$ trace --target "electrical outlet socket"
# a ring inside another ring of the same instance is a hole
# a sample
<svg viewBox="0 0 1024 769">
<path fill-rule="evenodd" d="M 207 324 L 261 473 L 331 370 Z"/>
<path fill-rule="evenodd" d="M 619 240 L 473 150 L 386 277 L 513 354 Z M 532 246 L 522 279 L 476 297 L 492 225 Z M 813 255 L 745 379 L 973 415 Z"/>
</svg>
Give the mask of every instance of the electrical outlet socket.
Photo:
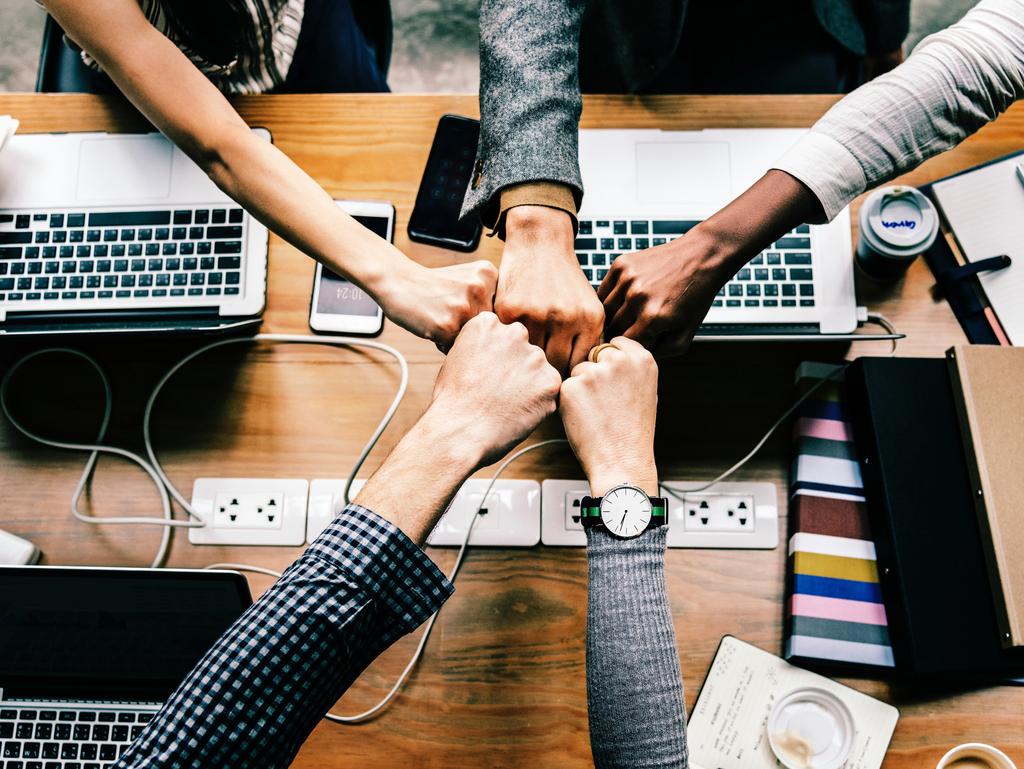
<svg viewBox="0 0 1024 769">
<path fill-rule="evenodd" d="M 471 546 L 516 547 L 532 547 L 540 540 L 540 484 L 531 480 L 498 480 L 488 496 L 487 511 L 474 526 L 470 541 Z M 428 537 L 427 544 L 434 546 L 458 546 L 462 544 L 468 522 L 479 507 L 489 479 L 470 479 L 465 482 Z M 337 479 L 315 479 L 311 482 L 307 523 L 307 541 L 312 542 L 343 507 L 342 497 L 344 481 Z M 350 493 L 353 499 L 365 484 L 365 479 L 354 479 Z"/>
<path fill-rule="evenodd" d="M 588 482 L 580 480 L 545 479 L 542 484 L 541 519 L 541 542 L 549 546 L 586 546 L 586 536 L 580 521 L 580 503 L 583 497 L 589 495 L 590 489 Z"/>
<path fill-rule="evenodd" d="M 473 546 L 514 547 L 532 547 L 540 542 L 540 484 L 532 480 L 497 480 L 488 495 L 479 519 L 473 527 L 469 542 Z M 470 479 L 465 482 L 428 537 L 427 544 L 434 546 L 460 546 L 464 540 L 467 528 L 479 508 L 490 480 L 485 479 Z"/>
<path fill-rule="evenodd" d="M 199 478 L 193 485 L 192 508 L 206 525 L 201 528 L 189 528 L 189 541 L 193 544 L 238 545 L 274 545 L 281 546 L 302 545 L 305 540 L 308 483 L 302 479 Z"/>
<path fill-rule="evenodd" d="M 663 486 L 683 495 L 683 502 L 667 494 L 669 501 L 669 518 L 668 547 L 681 548 L 774 549 L 779 544 L 777 491 L 774 483 L 722 482 L 702 491 L 687 493 L 688 488 L 699 488 L 704 483 L 694 482 L 665 481 Z"/>
<path fill-rule="evenodd" d="M 703 483 L 671 481 L 662 485 L 684 495 L 685 503 L 668 494 L 669 519 L 668 546 L 678 548 L 772 549 L 778 546 L 778 511 L 775 485 L 770 483 L 720 483 L 702 492 L 685 495 L 686 488 L 700 487 Z M 588 482 L 580 480 L 548 479 L 542 483 L 542 543 L 551 546 L 586 546 L 586 537 L 578 518 L 579 500 L 590 492 Z M 695 511 L 695 516 L 688 516 L 691 509 Z"/>
<path fill-rule="evenodd" d="M 310 482 L 306 529 L 306 541 L 312 543 L 343 508 L 344 480 L 336 479 L 315 479 Z M 353 500 L 366 483 L 366 479 L 353 479 L 350 491 L 350 496 Z"/>
</svg>

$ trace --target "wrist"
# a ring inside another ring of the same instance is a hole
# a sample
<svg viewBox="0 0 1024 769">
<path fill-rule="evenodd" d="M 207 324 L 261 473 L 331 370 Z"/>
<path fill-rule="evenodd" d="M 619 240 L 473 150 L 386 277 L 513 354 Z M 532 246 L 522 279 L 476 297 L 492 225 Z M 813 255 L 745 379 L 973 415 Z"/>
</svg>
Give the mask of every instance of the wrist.
<svg viewBox="0 0 1024 769">
<path fill-rule="evenodd" d="M 389 243 L 379 242 L 365 252 L 369 256 L 364 259 L 358 274 L 353 276 L 353 281 L 360 285 L 377 303 L 386 306 L 388 296 L 398 290 L 397 285 L 403 282 L 417 282 L 420 278 L 420 273 L 427 268 L 410 259 Z"/>
<path fill-rule="evenodd" d="M 416 444 L 421 456 L 429 456 L 435 467 L 443 468 L 442 472 L 467 478 L 482 465 L 485 456 L 483 436 L 479 436 L 479 421 L 465 419 L 460 409 L 447 409 L 434 401 L 408 434 Z"/>
<path fill-rule="evenodd" d="M 507 210 L 505 217 L 505 235 L 506 241 L 514 239 L 539 240 L 557 243 L 560 239 L 571 243 L 574 237 L 572 219 L 566 211 L 542 205 L 519 205 Z"/>
<path fill-rule="evenodd" d="M 627 462 L 613 462 L 588 468 L 587 475 L 591 491 L 591 496 L 596 497 L 604 496 L 611 488 L 624 484 L 635 486 L 651 497 L 658 496 L 659 489 L 657 469 L 652 455 L 651 457 Z"/>
</svg>

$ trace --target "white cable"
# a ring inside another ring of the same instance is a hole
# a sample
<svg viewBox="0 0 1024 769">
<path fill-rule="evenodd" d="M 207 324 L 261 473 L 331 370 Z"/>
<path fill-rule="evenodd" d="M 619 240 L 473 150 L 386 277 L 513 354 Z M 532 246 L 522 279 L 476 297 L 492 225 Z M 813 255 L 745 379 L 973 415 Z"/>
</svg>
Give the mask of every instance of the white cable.
<svg viewBox="0 0 1024 769">
<path fill-rule="evenodd" d="M 881 326 L 890 334 L 894 335 L 897 333 L 893 324 L 887 317 L 880 313 L 874 312 L 868 312 L 867 317 L 869 322 L 873 322 Z M 895 357 L 897 351 L 897 347 L 899 339 L 894 337 L 891 341 L 892 346 L 888 357 Z"/>
<path fill-rule="evenodd" d="M 823 385 L 845 371 L 850 363 L 839 364 L 835 369 L 812 386 L 802 395 L 776 421 L 748 453 L 736 463 L 713 480 L 693 488 L 687 488 L 684 493 L 696 493 L 704 491 L 729 477 L 745 465 L 763 446 L 780 426 L 816 391 Z M 889 334 L 897 334 L 894 326 L 890 320 L 880 313 L 868 313 L 868 320 L 876 323 L 886 329 Z M 659 484 L 662 490 L 680 501 L 684 501 L 684 497 L 678 492 Z M 890 358 L 896 355 L 898 339 L 893 338 Z"/>
<path fill-rule="evenodd" d="M 361 346 L 383 351 L 395 358 L 401 369 L 401 379 L 392 402 L 360 454 L 346 481 L 344 492 L 345 501 L 349 502 L 351 483 L 393 417 L 405 395 L 408 385 L 408 365 L 403 355 L 394 348 L 376 341 L 345 337 L 330 338 L 307 335 L 275 334 L 259 334 L 254 336 L 219 340 L 206 345 L 187 355 L 171 367 L 158 382 L 147 400 L 143 420 L 144 445 L 149 461 L 130 451 L 101 443 L 108 429 L 112 408 L 112 390 L 107 376 L 97 361 L 86 353 L 71 348 L 59 347 L 42 349 L 28 354 L 16 361 L 5 374 L 0 385 L 0 410 L 16 430 L 26 437 L 41 444 L 57 448 L 91 452 L 71 500 L 71 513 L 77 520 L 94 525 L 119 524 L 148 525 L 165 527 L 160 545 L 152 564 L 153 569 L 162 566 L 169 552 L 172 529 L 204 527 L 203 521 L 174 520 L 170 497 L 174 498 L 188 515 L 199 519 L 191 506 L 166 475 L 157 457 L 151 441 L 150 426 L 153 407 L 160 392 L 173 375 L 189 362 L 206 352 L 227 345 L 261 341 L 350 347 Z M 31 431 L 13 416 L 7 404 L 7 395 L 10 382 L 15 372 L 31 359 L 48 354 L 67 354 L 86 360 L 97 373 L 103 386 L 105 399 L 103 416 L 95 443 L 88 444 L 48 439 Z M 141 516 L 97 517 L 80 512 L 78 502 L 93 473 L 100 452 L 120 456 L 140 466 L 150 476 L 161 498 L 163 518 Z"/>
<path fill-rule="evenodd" d="M 392 701 L 421 657 L 440 611 L 433 614 L 427 622 L 416 648 L 410 660 L 390 690 L 376 705 L 361 713 L 351 716 L 343 716 L 328 712 L 324 718 L 335 723 L 350 725 L 360 724 L 372 719 Z M 447 579 L 454 583 L 461 568 L 471 534 L 494 484 L 509 465 L 524 454 L 542 447 L 558 443 L 568 443 L 567 439 L 548 439 L 525 447 L 508 456 L 501 464 L 492 477 L 481 498 L 481 503 L 472 517 L 457 555 L 454 565 Z"/>
<path fill-rule="evenodd" d="M 190 504 L 180 493 L 164 472 L 152 446 L 150 431 L 151 416 L 156 399 L 166 384 L 181 368 L 200 355 L 223 346 L 260 341 L 303 344 L 319 344 L 331 346 L 362 346 L 382 351 L 395 358 L 400 367 L 401 379 L 393 400 L 357 459 L 346 481 L 343 495 L 347 505 L 350 501 L 350 486 L 368 456 L 391 421 L 406 393 L 409 377 L 407 361 L 397 349 L 377 341 L 345 337 L 334 338 L 292 334 L 258 334 L 253 337 L 231 338 L 211 343 L 185 356 L 167 371 L 155 386 L 146 403 L 143 418 L 143 437 L 145 449 L 154 469 L 169 492 L 187 513 L 197 517 Z"/>
<path fill-rule="evenodd" d="M 91 452 L 71 498 L 70 510 L 73 517 L 82 522 L 95 525 L 114 524 L 158 525 L 165 527 L 160 546 L 152 564 L 154 568 L 162 565 L 169 550 L 171 529 L 175 527 L 189 527 L 197 525 L 186 521 L 175 521 L 167 491 L 151 465 L 135 453 L 102 443 L 109 425 L 112 409 L 112 390 L 108 379 L 97 361 L 87 354 L 74 349 L 57 347 L 39 350 L 26 355 L 14 363 L 5 374 L 0 385 L 0 409 L 14 428 L 24 436 L 40 444 L 56 448 Z M 33 359 L 48 354 L 66 354 L 78 357 L 89 363 L 98 374 L 104 390 L 104 407 L 103 414 L 95 443 L 88 444 L 48 439 L 31 431 L 15 418 L 10 411 L 7 401 L 8 389 L 13 376 L 24 364 Z M 96 517 L 81 512 L 78 508 L 78 503 L 94 470 L 100 452 L 120 456 L 136 464 L 146 471 L 157 488 L 161 499 L 163 518 L 129 516 L 109 517 Z"/>
<path fill-rule="evenodd" d="M 282 578 L 282 573 L 263 567 L 230 562 L 221 562 L 212 564 L 202 567 L 202 570 L 231 570 L 258 573 L 278 579 Z"/>
</svg>

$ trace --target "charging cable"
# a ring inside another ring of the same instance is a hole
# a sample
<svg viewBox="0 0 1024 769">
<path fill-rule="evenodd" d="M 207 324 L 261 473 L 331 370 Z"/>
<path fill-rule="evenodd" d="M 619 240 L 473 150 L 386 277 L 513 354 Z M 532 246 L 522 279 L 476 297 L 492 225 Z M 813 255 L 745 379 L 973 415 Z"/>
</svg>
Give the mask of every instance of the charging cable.
<svg viewBox="0 0 1024 769">
<path fill-rule="evenodd" d="M 0 385 L 0 410 L 16 430 L 29 439 L 46 446 L 90 453 L 71 500 L 71 513 L 77 520 L 94 525 L 120 524 L 160 526 L 165 528 L 158 550 L 150 566 L 157 568 L 164 564 L 170 550 L 172 528 L 200 528 L 206 525 L 164 472 L 152 444 L 151 417 L 158 396 L 166 384 L 180 369 L 204 353 L 229 345 L 262 341 L 276 343 L 314 344 L 341 347 L 366 347 L 386 353 L 398 362 L 401 374 L 400 382 L 390 405 L 361 452 L 345 483 L 344 496 L 346 503 L 350 502 L 350 488 L 352 482 L 392 419 L 407 391 L 409 375 L 407 361 L 397 349 L 377 341 L 343 337 L 332 338 L 307 335 L 275 334 L 259 334 L 254 336 L 219 340 L 203 346 L 182 358 L 163 375 L 147 399 L 143 419 L 143 441 L 148 460 L 131 451 L 103 443 L 109 425 L 113 403 L 113 395 L 109 380 L 99 363 L 87 353 L 67 347 L 48 348 L 29 353 L 15 362 L 5 374 Z M 104 390 L 103 416 L 94 444 L 54 440 L 34 433 L 13 416 L 8 405 L 9 386 L 15 373 L 30 360 L 49 354 L 66 354 L 85 360 L 96 371 Z M 101 453 L 119 456 L 136 464 L 143 469 L 154 483 L 161 501 L 162 517 L 133 516 L 97 517 L 79 511 L 79 501 L 94 471 L 97 459 Z M 177 502 L 188 516 L 196 520 L 174 520 L 171 497 Z"/>
</svg>

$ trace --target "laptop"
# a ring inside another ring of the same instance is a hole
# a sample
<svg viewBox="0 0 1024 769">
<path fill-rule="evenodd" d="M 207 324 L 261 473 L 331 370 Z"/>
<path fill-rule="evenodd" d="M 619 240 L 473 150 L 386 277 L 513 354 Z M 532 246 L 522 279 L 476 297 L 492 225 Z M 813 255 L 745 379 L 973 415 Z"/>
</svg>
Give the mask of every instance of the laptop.
<svg viewBox="0 0 1024 769">
<path fill-rule="evenodd" d="M 160 706 L 219 637 L 252 603 L 246 580 L 237 572 L 188 570 L 26 566 L 0 568 L 0 766 L 4 769 L 99 769 L 115 761 L 154 716 Z"/>
<path fill-rule="evenodd" d="M 255 328 L 266 303 L 267 230 L 219 189 L 197 165 L 160 134 L 69 133 L 14 135 L 0 154 L 0 335 L 223 331 Z M 257 128 L 254 132 L 269 141 L 269 132 Z"/>
<path fill-rule="evenodd" d="M 581 268 L 594 287 L 600 285 L 612 263 L 622 254 L 673 241 L 731 201 L 764 174 L 806 131 L 799 129 L 714 129 L 699 131 L 626 130 L 581 130 L 579 152 L 585 195 L 580 213 L 576 251 Z M 840 338 L 855 332 L 857 321 L 849 211 L 845 210 L 829 225 L 801 225 L 756 256 L 718 293 L 696 339 L 797 339 Z"/>
</svg>

